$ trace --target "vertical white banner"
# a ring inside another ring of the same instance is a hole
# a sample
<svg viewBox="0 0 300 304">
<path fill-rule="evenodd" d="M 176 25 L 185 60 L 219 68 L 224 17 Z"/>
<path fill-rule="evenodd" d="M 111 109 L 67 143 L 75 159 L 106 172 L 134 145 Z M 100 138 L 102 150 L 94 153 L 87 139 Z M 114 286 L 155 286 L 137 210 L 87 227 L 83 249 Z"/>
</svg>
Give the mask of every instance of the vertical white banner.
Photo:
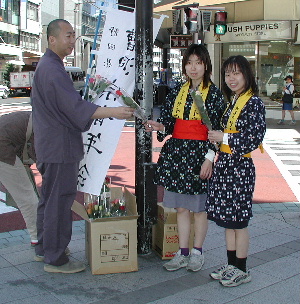
<svg viewBox="0 0 300 304">
<path fill-rule="evenodd" d="M 116 10 L 112 10 L 107 13 L 100 49 L 97 53 L 97 59 L 96 74 L 106 78 L 112 82 L 117 86 L 124 89 L 132 96 L 135 85 L 135 13 Z M 96 195 L 100 194 L 101 188 L 117 146 L 121 133 L 125 121 L 113 118 L 95 119 L 89 131 L 83 134 L 83 139 L 85 150 L 85 156 L 83 160 L 80 164 L 78 180 L 78 190 L 84 192 Z M 100 106 L 116 107 L 121 105 L 115 96 L 108 91 L 104 91 L 95 103 Z M 164 16 L 158 19 L 154 18 L 153 23 L 154 24 L 153 37 L 155 38 L 162 23 Z"/>
</svg>

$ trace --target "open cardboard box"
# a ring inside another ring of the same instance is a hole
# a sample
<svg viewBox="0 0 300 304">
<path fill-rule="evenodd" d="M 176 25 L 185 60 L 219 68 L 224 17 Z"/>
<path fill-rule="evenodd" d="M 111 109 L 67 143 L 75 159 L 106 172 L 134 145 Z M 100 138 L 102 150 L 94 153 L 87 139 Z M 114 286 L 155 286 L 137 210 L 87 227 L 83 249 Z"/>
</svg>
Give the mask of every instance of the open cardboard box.
<svg viewBox="0 0 300 304">
<path fill-rule="evenodd" d="M 102 274 L 126 272 L 138 271 L 137 252 L 137 219 L 138 217 L 136 203 L 136 197 L 125 188 L 124 189 L 124 196 L 126 204 L 127 216 L 113 217 L 94 219 L 89 218 L 83 205 L 76 201 L 73 202 L 72 210 L 79 215 L 86 221 L 85 230 L 86 233 L 85 244 L 86 255 L 92 272 L 92 274 Z M 111 187 L 111 200 L 122 198 L 123 192 L 121 187 Z"/>
<path fill-rule="evenodd" d="M 177 223 L 177 216 L 176 212 L 173 208 L 169 208 L 163 207 L 161 203 L 158 203 L 158 218 L 157 222 L 153 227 L 153 242 L 152 246 L 155 251 L 164 259 L 172 259 L 175 255 L 179 248 L 178 236 Z M 194 224 L 191 225 L 191 230 L 189 242 L 189 247 L 191 248 L 193 247 L 194 231 Z M 194 220 L 193 214 L 191 211 L 191 224 Z"/>
</svg>

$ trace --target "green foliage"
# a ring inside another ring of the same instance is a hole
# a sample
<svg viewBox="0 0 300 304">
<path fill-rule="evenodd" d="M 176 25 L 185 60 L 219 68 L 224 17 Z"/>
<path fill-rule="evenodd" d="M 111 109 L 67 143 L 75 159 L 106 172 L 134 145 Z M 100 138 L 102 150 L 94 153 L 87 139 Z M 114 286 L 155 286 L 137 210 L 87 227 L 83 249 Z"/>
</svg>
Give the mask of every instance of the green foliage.
<svg viewBox="0 0 300 304">
<path fill-rule="evenodd" d="M 10 85 L 10 73 L 14 71 L 15 68 L 13 64 L 9 63 L 7 65 L 6 63 L 5 69 L 3 73 L 4 84 L 8 86 Z"/>
</svg>

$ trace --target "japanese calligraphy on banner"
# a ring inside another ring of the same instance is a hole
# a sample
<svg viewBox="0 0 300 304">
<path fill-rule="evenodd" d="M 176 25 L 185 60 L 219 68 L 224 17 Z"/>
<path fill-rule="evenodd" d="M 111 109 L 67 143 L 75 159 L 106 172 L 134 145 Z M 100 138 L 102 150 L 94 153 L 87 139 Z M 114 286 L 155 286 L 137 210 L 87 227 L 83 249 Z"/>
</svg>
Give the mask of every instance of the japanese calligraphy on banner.
<svg viewBox="0 0 300 304">
<path fill-rule="evenodd" d="M 135 85 L 135 13 L 116 10 L 110 10 L 107 14 L 100 46 L 100 50 L 96 52 L 97 57 L 96 74 L 106 78 L 117 86 L 124 89 L 132 96 Z M 95 119 L 89 131 L 83 133 L 83 139 L 85 150 L 85 156 L 80 164 L 78 180 L 78 190 L 84 192 L 96 195 L 100 194 L 101 188 L 117 146 L 121 133 L 125 121 L 112 118 L 104 119 Z M 95 103 L 100 106 L 115 107 L 120 106 L 120 104 L 115 96 L 109 91 L 104 91 Z M 153 19 L 153 37 L 155 38 L 165 16 Z"/>
</svg>

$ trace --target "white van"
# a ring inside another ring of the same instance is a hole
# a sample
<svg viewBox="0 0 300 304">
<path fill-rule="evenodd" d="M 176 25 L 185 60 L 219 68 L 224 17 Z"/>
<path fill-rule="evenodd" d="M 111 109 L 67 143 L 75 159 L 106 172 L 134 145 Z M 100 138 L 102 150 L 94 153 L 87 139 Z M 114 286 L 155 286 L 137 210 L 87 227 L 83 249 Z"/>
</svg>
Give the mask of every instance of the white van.
<svg viewBox="0 0 300 304">
<path fill-rule="evenodd" d="M 73 82 L 75 89 L 82 94 L 84 90 L 85 82 L 85 74 L 80 67 L 66 66 L 65 65 L 65 69 L 69 75 Z"/>
</svg>

